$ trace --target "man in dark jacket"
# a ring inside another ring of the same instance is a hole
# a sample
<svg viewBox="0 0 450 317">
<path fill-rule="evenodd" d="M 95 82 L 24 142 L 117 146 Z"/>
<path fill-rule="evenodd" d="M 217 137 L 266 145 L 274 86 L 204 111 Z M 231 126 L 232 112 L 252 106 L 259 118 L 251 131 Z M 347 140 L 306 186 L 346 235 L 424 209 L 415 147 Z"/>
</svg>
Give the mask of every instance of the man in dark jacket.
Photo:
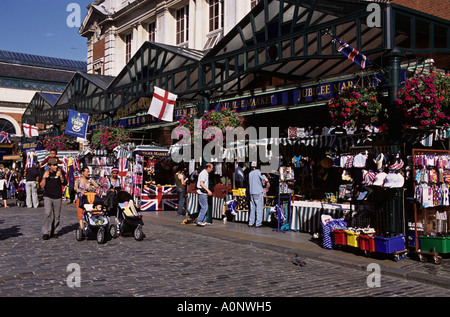
<svg viewBox="0 0 450 317">
<path fill-rule="evenodd" d="M 49 170 L 46 171 L 43 176 L 40 185 L 43 190 L 44 201 L 45 219 L 42 229 L 43 239 L 47 240 L 52 237 L 56 237 L 55 232 L 59 226 L 63 192 L 62 190 L 62 186 L 66 185 L 66 178 L 63 171 L 58 166 L 58 160 L 52 157 L 48 162 Z"/>
</svg>

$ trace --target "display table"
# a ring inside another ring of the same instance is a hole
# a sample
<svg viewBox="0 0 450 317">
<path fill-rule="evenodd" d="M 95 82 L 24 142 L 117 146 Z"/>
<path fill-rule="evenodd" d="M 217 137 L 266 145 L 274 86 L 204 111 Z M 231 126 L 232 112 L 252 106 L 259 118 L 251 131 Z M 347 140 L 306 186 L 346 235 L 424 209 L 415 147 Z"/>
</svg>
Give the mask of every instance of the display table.
<svg viewBox="0 0 450 317">
<path fill-rule="evenodd" d="M 212 218 L 221 220 L 223 218 L 224 204 L 229 200 L 233 200 L 233 195 L 228 195 L 222 198 L 216 197 L 213 194 L 212 201 Z M 188 214 L 192 215 L 199 212 L 200 208 L 198 201 L 198 194 L 192 193 L 188 193 L 187 204 L 188 202 Z M 249 222 L 249 217 L 250 211 L 236 211 L 237 215 L 234 217 L 234 221 L 239 222 Z M 271 207 L 265 207 L 263 213 L 263 222 L 268 222 L 270 219 L 270 215 Z"/>
<path fill-rule="evenodd" d="M 321 215 L 325 214 L 330 216 L 334 218 L 339 218 L 343 217 L 345 211 L 350 210 L 350 204 L 340 204 L 326 203 L 306 201 L 295 201 L 291 203 L 290 229 L 295 231 L 308 232 L 312 233 L 319 232 L 320 228 Z"/>
<path fill-rule="evenodd" d="M 144 187 L 142 193 L 141 200 L 141 204 L 140 211 L 155 211 L 174 210 L 178 210 L 178 194 L 176 190 L 176 186 L 168 185 L 163 186 L 156 186 Z"/>
</svg>

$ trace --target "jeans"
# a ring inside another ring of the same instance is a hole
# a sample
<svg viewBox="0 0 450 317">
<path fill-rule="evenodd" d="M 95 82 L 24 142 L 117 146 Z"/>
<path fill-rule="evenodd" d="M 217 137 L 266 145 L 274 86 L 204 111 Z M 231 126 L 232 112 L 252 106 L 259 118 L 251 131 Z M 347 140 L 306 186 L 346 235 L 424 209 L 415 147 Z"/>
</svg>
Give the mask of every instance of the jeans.
<svg viewBox="0 0 450 317">
<path fill-rule="evenodd" d="M 199 194 L 198 196 L 198 200 L 201 208 L 198 216 L 197 219 L 196 223 L 202 223 L 206 222 L 208 207 L 208 195 L 204 194 Z"/>
<path fill-rule="evenodd" d="M 183 188 L 178 188 L 177 191 L 179 196 L 178 205 L 178 209 L 177 214 L 181 216 L 186 209 L 185 204 L 186 204 L 185 193 L 185 189 Z"/>
<path fill-rule="evenodd" d="M 38 208 L 39 204 L 39 202 L 37 192 L 37 188 L 36 181 L 27 181 L 26 184 L 26 204 L 28 208 L 33 208 L 31 207 Z"/>
<path fill-rule="evenodd" d="M 257 226 L 261 226 L 262 224 L 264 201 L 263 194 L 251 194 L 250 197 L 250 210 L 249 225 L 251 226 L 255 225 Z M 255 219 L 256 216 L 256 221 Z"/>
<path fill-rule="evenodd" d="M 45 219 L 44 223 L 42 227 L 42 235 L 49 234 L 54 234 L 60 223 L 60 218 L 62 202 L 62 198 L 56 199 L 52 199 L 44 196 L 44 203 Z"/>
</svg>

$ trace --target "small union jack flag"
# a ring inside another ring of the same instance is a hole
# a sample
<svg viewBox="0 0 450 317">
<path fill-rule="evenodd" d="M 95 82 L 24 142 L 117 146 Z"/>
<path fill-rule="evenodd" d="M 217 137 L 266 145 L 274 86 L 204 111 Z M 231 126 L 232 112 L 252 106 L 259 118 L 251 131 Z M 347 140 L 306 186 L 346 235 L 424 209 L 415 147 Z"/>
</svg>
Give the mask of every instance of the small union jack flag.
<svg viewBox="0 0 450 317">
<path fill-rule="evenodd" d="M 336 41 L 341 45 L 338 49 L 338 52 L 342 53 L 344 55 L 349 59 L 360 66 L 363 70 L 366 66 L 366 64 L 370 62 L 369 58 L 364 55 L 357 50 L 352 47 L 348 44 L 342 41 L 338 38 L 336 38 Z"/>
<path fill-rule="evenodd" d="M 178 194 L 175 192 L 174 187 L 144 187 L 142 194 L 141 205 L 140 209 L 143 211 L 151 211 L 172 210 L 176 210 L 178 207 L 177 203 L 178 201 Z"/>
<path fill-rule="evenodd" d="M 128 160 L 125 158 L 120 158 L 118 162 L 118 167 L 119 171 L 118 176 L 120 178 L 122 186 L 123 189 L 125 185 L 125 179 L 128 173 Z"/>
<path fill-rule="evenodd" d="M 0 131 L 0 143 L 3 144 L 5 143 L 10 144 L 11 142 L 10 138 L 10 134 L 6 132 L 2 131 Z"/>
</svg>

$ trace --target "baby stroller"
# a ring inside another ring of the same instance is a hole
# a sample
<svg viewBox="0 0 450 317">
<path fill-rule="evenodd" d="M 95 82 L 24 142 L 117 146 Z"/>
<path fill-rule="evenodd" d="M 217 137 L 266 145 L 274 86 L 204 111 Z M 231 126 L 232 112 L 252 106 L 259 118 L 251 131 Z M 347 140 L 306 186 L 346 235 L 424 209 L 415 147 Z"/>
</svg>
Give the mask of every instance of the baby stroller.
<svg viewBox="0 0 450 317">
<path fill-rule="evenodd" d="M 111 225 L 110 229 L 110 233 L 113 238 L 117 238 L 117 237 L 132 233 L 136 241 L 141 241 L 144 237 L 143 228 L 142 228 L 144 224 L 142 219 L 142 215 L 140 215 L 135 206 L 131 195 L 128 192 L 122 191 L 117 194 L 118 204 L 116 220 L 115 219 L 116 224 Z"/>
<path fill-rule="evenodd" d="M 96 239 L 99 244 L 105 243 L 106 239 L 105 235 L 109 228 L 110 221 L 108 216 L 102 199 L 95 193 L 87 193 L 82 197 L 80 199 L 80 205 L 82 205 L 84 210 L 83 215 L 83 229 L 77 227 L 76 234 L 76 241 L 82 241 L 84 237 L 88 238 L 90 236 L 96 235 Z"/>
<path fill-rule="evenodd" d="M 19 182 L 18 187 L 15 192 L 16 201 L 16 205 L 19 207 L 24 207 L 26 202 L 26 190 L 25 179 L 24 179 Z"/>
</svg>

